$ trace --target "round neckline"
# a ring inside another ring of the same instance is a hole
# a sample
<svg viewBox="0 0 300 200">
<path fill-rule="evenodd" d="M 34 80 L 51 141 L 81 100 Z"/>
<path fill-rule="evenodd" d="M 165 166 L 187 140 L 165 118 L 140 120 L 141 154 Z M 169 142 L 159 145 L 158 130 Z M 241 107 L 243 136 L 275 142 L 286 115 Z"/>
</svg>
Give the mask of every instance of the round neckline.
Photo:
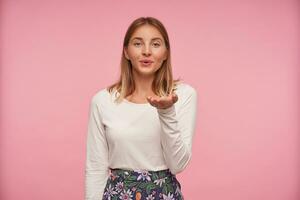
<svg viewBox="0 0 300 200">
<path fill-rule="evenodd" d="M 139 105 L 143 106 L 147 105 L 146 106 L 151 104 L 149 102 L 145 103 L 135 103 L 130 101 L 125 98 L 123 98 L 124 102 L 135 105 Z"/>
<path fill-rule="evenodd" d="M 145 103 L 135 103 L 130 101 L 125 98 L 123 98 L 123 102 L 127 103 L 128 104 L 140 106 L 147 106 L 151 105 L 149 102 Z M 114 91 L 119 95 L 120 93 L 118 91 Z"/>
</svg>

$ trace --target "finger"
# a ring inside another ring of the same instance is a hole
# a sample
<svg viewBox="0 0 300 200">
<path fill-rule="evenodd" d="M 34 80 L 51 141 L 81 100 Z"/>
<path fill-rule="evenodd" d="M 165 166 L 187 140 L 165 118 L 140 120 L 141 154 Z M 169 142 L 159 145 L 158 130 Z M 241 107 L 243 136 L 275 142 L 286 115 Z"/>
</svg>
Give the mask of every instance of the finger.
<svg viewBox="0 0 300 200">
<path fill-rule="evenodd" d="M 160 101 L 158 99 L 154 98 L 152 99 L 154 104 L 156 104 Z"/>
<path fill-rule="evenodd" d="M 177 94 L 173 94 L 172 97 L 173 103 L 176 103 L 178 99 L 178 98 Z"/>
<path fill-rule="evenodd" d="M 149 96 L 149 97 L 152 101 L 157 98 L 155 97 L 157 96 Z"/>
<path fill-rule="evenodd" d="M 149 96 L 148 95 L 147 100 L 152 106 L 156 106 L 155 103 L 155 98 L 151 96 Z"/>
<path fill-rule="evenodd" d="M 147 99 L 150 104 L 151 105 L 155 107 L 155 106 L 152 100 L 152 97 L 147 97 Z"/>
<path fill-rule="evenodd" d="M 151 104 L 151 102 L 150 97 L 148 97 L 146 98 L 149 103 Z"/>
<path fill-rule="evenodd" d="M 173 98 L 175 99 L 178 98 L 177 94 L 173 94 Z"/>
</svg>

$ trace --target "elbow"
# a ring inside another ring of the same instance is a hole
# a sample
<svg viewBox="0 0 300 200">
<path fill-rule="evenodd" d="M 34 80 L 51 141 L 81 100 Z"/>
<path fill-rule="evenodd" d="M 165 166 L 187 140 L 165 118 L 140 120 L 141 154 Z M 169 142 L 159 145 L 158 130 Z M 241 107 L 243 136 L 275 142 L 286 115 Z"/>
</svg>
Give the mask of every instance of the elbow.
<svg viewBox="0 0 300 200">
<path fill-rule="evenodd" d="M 184 154 L 180 160 L 179 160 L 175 163 L 170 164 L 170 167 L 169 168 L 172 174 L 176 175 L 176 174 L 180 173 L 186 168 L 189 163 L 191 159 L 192 154 L 193 153 L 189 152 L 185 154 Z"/>
</svg>

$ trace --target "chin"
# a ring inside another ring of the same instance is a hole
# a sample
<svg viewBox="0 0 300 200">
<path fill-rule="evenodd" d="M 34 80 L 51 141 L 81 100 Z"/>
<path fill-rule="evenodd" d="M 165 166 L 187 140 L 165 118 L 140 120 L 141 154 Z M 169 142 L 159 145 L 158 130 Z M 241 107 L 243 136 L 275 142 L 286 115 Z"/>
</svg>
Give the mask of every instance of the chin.
<svg viewBox="0 0 300 200">
<path fill-rule="evenodd" d="M 139 71 L 140 74 L 145 75 L 151 75 L 155 74 L 155 71 L 151 70 L 152 71 Z"/>
<path fill-rule="evenodd" d="M 153 69 L 137 69 L 136 72 L 141 75 L 153 75 L 155 72 L 155 70 Z"/>
</svg>

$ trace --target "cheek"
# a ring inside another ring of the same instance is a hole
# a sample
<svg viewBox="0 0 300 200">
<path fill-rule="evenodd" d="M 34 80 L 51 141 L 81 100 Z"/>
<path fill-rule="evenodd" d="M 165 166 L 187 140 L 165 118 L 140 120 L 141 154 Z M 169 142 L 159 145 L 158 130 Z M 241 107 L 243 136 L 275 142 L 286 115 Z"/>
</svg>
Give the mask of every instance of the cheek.
<svg viewBox="0 0 300 200">
<path fill-rule="evenodd" d="M 160 50 L 156 52 L 155 53 L 155 57 L 159 60 L 163 60 L 165 57 L 167 52 L 166 51 L 162 49 L 163 50 Z"/>
<path fill-rule="evenodd" d="M 164 60 L 165 56 L 165 54 L 161 53 L 162 54 L 158 54 L 156 57 L 156 59 L 158 62 L 162 62 Z"/>
<path fill-rule="evenodd" d="M 129 48 L 128 51 L 128 56 L 133 60 L 137 59 L 140 53 L 139 50 L 131 48 Z"/>
</svg>

